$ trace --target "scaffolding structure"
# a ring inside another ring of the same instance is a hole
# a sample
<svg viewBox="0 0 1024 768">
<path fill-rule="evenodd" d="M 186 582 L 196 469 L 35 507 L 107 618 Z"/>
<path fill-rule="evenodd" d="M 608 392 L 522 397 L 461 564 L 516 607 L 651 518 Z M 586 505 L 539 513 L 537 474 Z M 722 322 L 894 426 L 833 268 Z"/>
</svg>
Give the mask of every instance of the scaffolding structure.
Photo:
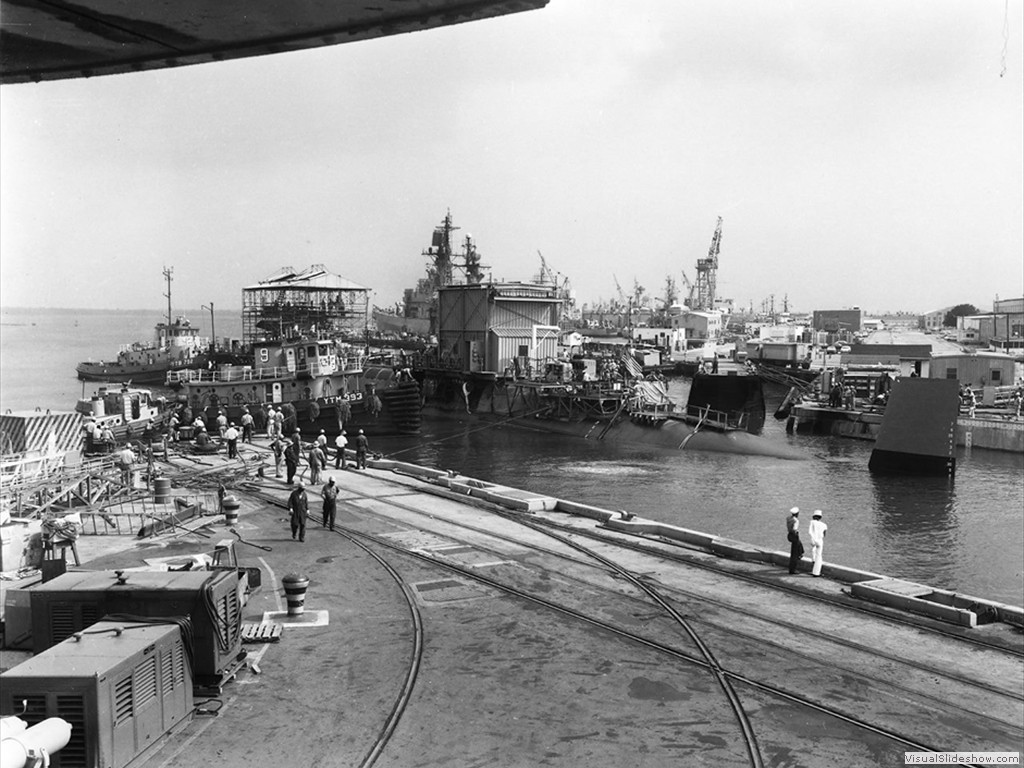
<svg viewBox="0 0 1024 768">
<path fill-rule="evenodd" d="M 276 273 L 255 285 L 244 288 L 242 298 L 243 341 L 246 345 L 261 341 L 278 341 L 302 337 L 345 338 L 365 336 L 368 320 L 370 290 L 330 272 L 321 264 L 315 264 L 300 273 L 289 267 L 284 267 Z"/>
</svg>

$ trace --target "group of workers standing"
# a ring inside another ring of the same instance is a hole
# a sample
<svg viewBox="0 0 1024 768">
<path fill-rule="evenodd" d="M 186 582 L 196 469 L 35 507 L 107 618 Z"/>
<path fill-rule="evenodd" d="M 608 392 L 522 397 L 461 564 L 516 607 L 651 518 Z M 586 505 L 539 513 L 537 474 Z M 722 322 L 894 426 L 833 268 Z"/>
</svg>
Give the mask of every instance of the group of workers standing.
<svg viewBox="0 0 1024 768">
<path fill-rule="evenodd" d="M 271 444 L 275 458 L 276 477 L 281 477 L 281 462 L 286 464 L 286 484 L 295 486 L 288 498 L 289 520 L 293 540 L 305 541 L 306 522 L 309 512 L 309 498 L 299 470 L 305 447 L 302 442 L 300 433 L 296 430 L 288 441 L 279 436 L 274 438 Z M 328 439 L 323 429 L 304 454 L 310 470 L 310 486 L 320 485 L 323 470 L 328 464 Z M 321 488 L 323 503 L 322 527 L 334 531 L 339 487 L 332 476 Z M 348 441 L 346 431 L 342 430 L 334 441 L 335 469 L 345 469 L 349 466 L 347 452 Z M 361 428 L 355 438 L 355 454 L 354 469 L 365 469 L 368 450 L 368 439 Z"/>
<path fill-rule="evenodd" d="M 275 459 L 275 477 L 281 477 L 281 463 L 285 463 L 287 484 L 293 484 L 296 475 L 301 475 L 300 468 L 304 457 L 310 469 L 310 483 L 315 485 L 321 481 L 323 471 L 329 463 L 328 439 L 323 429 L 312 444 L 307 447 L 302 442 L 300 433 L 296 430 L 289 439 L 277 437 L 272 440 L 271 446 Z M 354 469 L 365 469 L 369 446 L 364 431 L 360 429 L 355 439 L 355 460 L 352 465 Z M 344 429 L 335 439 L 335 469 L 347 469 L 349 465 L 347 454 L 348 437 Z"/>
</svg>

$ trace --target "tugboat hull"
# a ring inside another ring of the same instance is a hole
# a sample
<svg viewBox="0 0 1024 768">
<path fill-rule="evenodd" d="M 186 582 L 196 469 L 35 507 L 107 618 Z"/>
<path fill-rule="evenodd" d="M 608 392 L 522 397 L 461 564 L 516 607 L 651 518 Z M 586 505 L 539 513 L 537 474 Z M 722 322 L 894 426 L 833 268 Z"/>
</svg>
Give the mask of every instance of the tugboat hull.
<svg viewBox="0 0 1024 768">
<path fill-rule="evenodd" d="M 117 363 L 101 363 L 83 362 L 76 367 L 77 379 L 84 381 L 120 383 L 151 384 L 162 385 L 166 379 L 170 366 L 124 365 Z"/>
</svg>

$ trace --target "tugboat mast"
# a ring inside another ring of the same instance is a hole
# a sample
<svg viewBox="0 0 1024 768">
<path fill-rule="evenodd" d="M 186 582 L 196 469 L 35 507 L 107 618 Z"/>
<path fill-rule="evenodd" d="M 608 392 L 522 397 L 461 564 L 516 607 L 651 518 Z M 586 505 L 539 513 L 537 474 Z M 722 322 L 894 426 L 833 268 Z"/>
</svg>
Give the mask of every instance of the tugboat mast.
<svg viewBox="0 0 1024 768">
<path fill-rule="evenodd" d="M 165 267 L 163 270 L 163 275 L 165 276 L 167 283 L 167 292 L 163 295 L 168 299 L 167 312 L 167 317 L 168 333 L 170 332 L 170 328 L 172 321 L 171 290 L 171 286 L 173 267 L 169 268 Z"/>
</svg>

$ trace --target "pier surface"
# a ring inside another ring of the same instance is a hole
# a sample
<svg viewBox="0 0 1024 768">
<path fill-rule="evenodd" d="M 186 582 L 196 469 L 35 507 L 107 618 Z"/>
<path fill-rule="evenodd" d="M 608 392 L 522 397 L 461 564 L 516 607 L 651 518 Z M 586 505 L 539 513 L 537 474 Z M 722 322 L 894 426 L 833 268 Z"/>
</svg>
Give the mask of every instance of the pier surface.
<svg viewBox="0 0 1024 768">
<path fill-rule="evenodd" d="M 743 543 L 719 541 L 718 550 L 602 521 L 603 516 L 557 511 L 552 499 L 501 488 L 507 504 L 495 504 L 483 484 L 455 476 L 441 486 L 393 468 L 326 472 L 341 486 L 335 532 L 321 527 L 319 488 L 308 488 L 311 514 L 305 542 L 292 540 L 284 503 L 291 488 L 272 476 L 228 490 L 241 501 L 236 534 L 272 551 L 236 544 L 240 565 L 260 567 L 263 583 L 243 608 L 243 623 L 281 623 L 280 641 L 246 646 L 247 664 L 212 702 L 199 698 L 201 713 L 143 763 L 148 767 L 299 765 L 330 766 L 665 766 L 899 766 L 909 750 L 1021 752 L 1024 741 L 1024 639 L 1018 626 L 999 621 L 967 628 L 857 599 L 844 581 L 812 577 L 745 554 Z M 86 569 L 132 568 L 157 559 L 203 553 L 233 534 L 219 515 L 157 538 L 83 537 L 78 545 Z M 294 573 L 310 579 L 303 617 L 287 617 L 282 577 Z M 4 668 L 17 661 L 17 653 L 4 652 Z"/>
</svg>

